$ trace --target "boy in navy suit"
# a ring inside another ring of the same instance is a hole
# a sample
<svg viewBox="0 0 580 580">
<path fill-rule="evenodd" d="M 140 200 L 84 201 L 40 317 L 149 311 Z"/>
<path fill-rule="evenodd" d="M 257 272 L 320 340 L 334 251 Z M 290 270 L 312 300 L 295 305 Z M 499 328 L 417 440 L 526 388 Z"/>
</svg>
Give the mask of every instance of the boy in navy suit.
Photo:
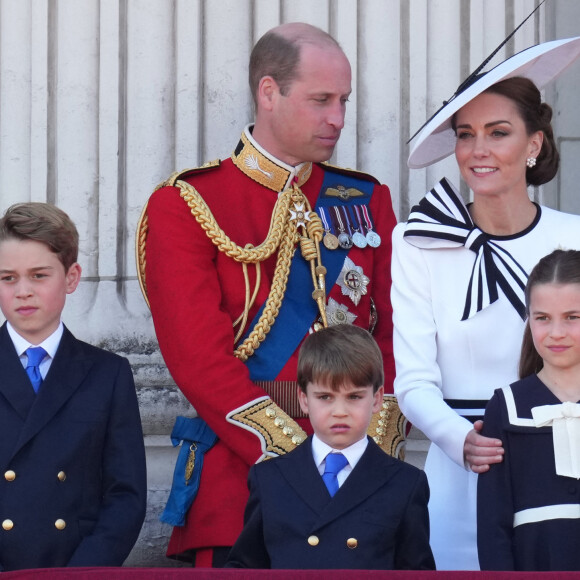
<svg viewBox="0 0 580 580">
<path fill-rule="evenodd" d="M 435 569 L 429 542 L 429 524 L 427 506 L 430 491 L 423 472 L 384 453 L 366 434 L 373 413 L 381 410 L 384 378 L 382 355 L 376 343 L 366 330 L 350 325 L 336 325 L 307 336 L 300 351 L 298 366 L 299 399 L 302 410 L 308 414 L 315 434 L 290 453 L 253 466 L 249 475 L 250 496 L 246 507 L 243 530 L 230 553 L 228 566 L 253 568 L 336 569 Z"/>
<path fill-rule="evenodd" d="M 127 360 L 75 339 L 60 320 L 66 296 L 75 290 L 80 280 L 81 268 L 77 262 L 78 232 L 67 215 L 54 206 L 42 202 L 12 205 L 0 221 L 0 308 L 7 321 L 0 330 L 0 570 L 73 566 L 120 566 L 134 545 L 145 515 L 146 477 L 143 437 L 133 377 Z"/>
</svg>

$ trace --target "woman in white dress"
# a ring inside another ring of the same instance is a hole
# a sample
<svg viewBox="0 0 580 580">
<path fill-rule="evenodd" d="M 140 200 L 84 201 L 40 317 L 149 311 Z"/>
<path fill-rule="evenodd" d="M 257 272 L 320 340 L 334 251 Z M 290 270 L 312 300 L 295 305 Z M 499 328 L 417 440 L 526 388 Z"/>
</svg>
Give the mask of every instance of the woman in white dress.
<svg viewBox="0 0 580 580">
<path fill-rule="evenodd" d="M 559 161 L 551 126 L 551 108 L 542 102 L 538 88 L 542 88 L 580 54 L 580 38 L 542 44 L 515 55 L 470 84 L 433 117 L 419 136 L 409 158 L 409 167 L 424 167 L 455 152 L 461 175 L 473 192 L 473 202 L 466 207 L 450 183 L 443 179 L 411 212 L 408 222 L 399 224 L 393 233 L 392 298 L 394 317 L 395 392 L 404 415 L 432 441 L 425 465 L 430 485 L 431 542 L 438 569 L 478 569 L 476 534 L 476 475 L 502 460 L 503 449 L 499 440 L 479 436 L 484 408 L 495 389 L 515 381 L 525 317 L 523 294 L 527 275 L 540 258 L 559 247 L 580 249 L 580 217 L 566 214 L 532 203 L 526 186 L 544 184 L 555 176 Z"/>
</svg>

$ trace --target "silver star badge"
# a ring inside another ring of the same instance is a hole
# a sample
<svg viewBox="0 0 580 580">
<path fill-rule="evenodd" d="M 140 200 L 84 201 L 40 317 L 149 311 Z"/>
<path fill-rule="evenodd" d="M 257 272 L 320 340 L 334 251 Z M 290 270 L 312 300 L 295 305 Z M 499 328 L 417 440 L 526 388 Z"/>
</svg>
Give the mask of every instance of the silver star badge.
<svg viewBox="0 0 580 580">
<path fill-rule="evenodd" d="M 358 305 L 362 295 L 367 295 L 367 287 L 371 279 L 364 275 L 362 267 L 355 265 L 350 258 L 346 257 L 343 267 L 337 281 L 340 286 L 343 295 L 349 296 L 355 305 Z"/>
<path fill-rule="evenodd" d="M 329 298 L 328 304 L 326 308 L 326 313 L 329 326 L 341 324 L 352 324 L 357 317 L 354 313 L 349 312 L 347 306 L 338 303 L 335 299 Z"/>
<path fill-rule="evenodd" d="M 299 226 L 306 227 L 304 222 L 311 221 L 309 213 L 304 211 L 304 204 L 295 203 L 294 206 L 295 211 L 291 209 L 289 210 L 291 215 L 291 220 L 296 220 L 296 226 L 299 227 Z"/>
</svg>

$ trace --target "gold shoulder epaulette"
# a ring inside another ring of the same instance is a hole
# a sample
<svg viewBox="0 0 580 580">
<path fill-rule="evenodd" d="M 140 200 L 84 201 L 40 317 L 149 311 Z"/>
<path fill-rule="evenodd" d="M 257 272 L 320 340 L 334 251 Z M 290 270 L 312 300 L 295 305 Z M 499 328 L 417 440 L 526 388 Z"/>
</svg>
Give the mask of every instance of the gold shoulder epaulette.
<svg viewBox="0 0 580 580">
<path fill-rule="evenodd" d="M 207 162 L 202 165 L 198 167 L 185 169 L 183 170 L 177 171 L 171 174 L 168 179 L 165 180 L 155 187 L 154 191 L 167 186 L 175 186 L 176 181 L 203 171 L 214 168 L 219 167 L 221 163 L 221 159 L 217 159 L 212 161 Z"/>
<path fill-rule="evenodd" d="M 400 409 L 395 395 L 389 394 L 385 394 L 380 412 L 373 414 L 367 433 L 387 454 L 399 459 L 404 460 L 405 454 L 406 430 L 407 421 Z"/>
<path fill-rule="evenodd" d="M 367 173 L 353 169 L 336 166 L 331 164 L 327 162 L 323 162 L 319 164 L 325 169 L 333 172 L 361 179 L 366 181 L 370 181 L 374 183 L 380 183 L 375 177 Z"/>
<path fill-rule="evenodd" d="M 145 273 L 146 261 L 146 250 L 145 250 L 148 228 L 148 218 L 147 214 L 148 200 L 144 206 L 137 225 L 135 242 L 137 273 L 141 290 L 148 307 L 150 307 L 147 294 Z M 169 177 L 154 188 L 154 192 L 163 187 L 170 186 L 175 186 L 177 180 L 182 179 L 191 175 L 218 167 L 222 164 L 220 159 L 216 159 L 197 167 L 174 172 Z"/>
</svg>

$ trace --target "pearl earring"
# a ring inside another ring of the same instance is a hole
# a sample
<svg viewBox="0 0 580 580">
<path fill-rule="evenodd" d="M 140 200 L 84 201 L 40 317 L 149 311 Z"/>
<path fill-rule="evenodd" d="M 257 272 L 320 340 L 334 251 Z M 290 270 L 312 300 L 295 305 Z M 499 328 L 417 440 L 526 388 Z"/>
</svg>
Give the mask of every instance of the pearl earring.
<svg viewBox="0 0 580 580">
<path fill-rule="evenodd" d="M 535 167 L 536 163 L 536 158 L 532 157 L 528 157 L 526 161 L 526 165 L 528 168 L 532 168 Z"/>
</svg>

